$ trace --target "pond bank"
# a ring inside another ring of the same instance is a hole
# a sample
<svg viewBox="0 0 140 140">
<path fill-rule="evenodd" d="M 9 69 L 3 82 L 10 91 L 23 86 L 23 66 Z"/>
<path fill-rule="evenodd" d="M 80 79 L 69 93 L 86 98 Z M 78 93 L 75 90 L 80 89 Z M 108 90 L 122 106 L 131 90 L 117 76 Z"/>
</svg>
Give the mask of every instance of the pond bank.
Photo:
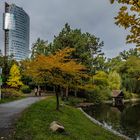
<svg viewBox="0 0 140 140">
<path fill-rule="evenodd" d="M 134 102 L 136 102 L 140 101 L 140 98 L 134 98 L 130 99 L 126 99 L 122 101 L 125 103 Z M 107 100 L 109 101 L 103 101 L 103 103 L 110 104 L 114 103 L 113 102 L 112 100 Z"/>
<path fill-rule="evenodd" d="M 81 108 L 78 109 L 89 119 L 94 123 L 109 131 L 114 134 L 127 140 L 132 140 L 132 139 L 114 130 L 109 128 L 110 127 L 105 126 L 101 123 L 89 115 Z"/>
<path fill-rule="evenodd" d="M 140 106 L 140 102 L 138 101 L 136 102 L 132 102 L 126 103 L 122 105 L 118 106 L 114 106 L 113 104 L 102 104 L 91 106 L 90 107 L 82 108 L 87 114 L 104 125 L 105 126 L 118 132 L 131 138 L 133 138 L 133 140 L 140 140 Z"/>
</svg>

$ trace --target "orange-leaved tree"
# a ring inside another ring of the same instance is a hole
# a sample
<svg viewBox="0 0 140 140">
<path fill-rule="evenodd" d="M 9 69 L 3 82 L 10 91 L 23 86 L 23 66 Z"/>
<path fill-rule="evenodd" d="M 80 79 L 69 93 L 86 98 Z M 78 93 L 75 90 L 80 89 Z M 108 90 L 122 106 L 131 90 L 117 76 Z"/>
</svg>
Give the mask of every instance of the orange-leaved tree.
<svg viewBox="0 0 140 140">
<path fill-rule="evenodd" d="M 86 67 L 76 62 L 76 60 L 70 58 L 70 54 L 75 50 L 71 48 L 66 48 L 62 50 L 60 50 L 54 54 L 50 54 L 49 56 L 42 55 L 38 55 L 35 59 L 23 62 L 24 68 L 24 72 L 27 76 L 31 76 L 34 81 L 39 84 L 42 83 L 47 83 L 56 87 L 57 106 L 57 110 L 59 110 L 59 94 L 57 90 L 61 87 L 66 89 L 66 96 L 68 96 L 68 87 L 75 87 L 75 83 L 79 84 L 78 85 L 82 83 L 82 79 L 88 77 L 85 73 Z"/>
</svg>

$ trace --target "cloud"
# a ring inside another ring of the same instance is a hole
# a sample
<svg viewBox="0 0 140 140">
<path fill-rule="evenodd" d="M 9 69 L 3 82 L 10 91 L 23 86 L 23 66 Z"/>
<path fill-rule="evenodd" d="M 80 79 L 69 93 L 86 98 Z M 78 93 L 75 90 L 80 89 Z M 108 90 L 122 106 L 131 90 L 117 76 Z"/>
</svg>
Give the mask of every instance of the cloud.
<svg viewBox="0 0 140 140">
<path fill-rule="evenodd" d="M 84 32 L 88 32 L 92 34 L 94 34 L 99 37 L 105 42 L 103 49 L 108 57 L 112 57 L 117 55 L 122 50 L 126 49 L 125 41 L 125 37 L 127 33 L 127 32 L 122 29 L 121 29 L 114 24 L 114 22 L 113 18 L 116 14 L 118 10 L 119 7 L 116 5 L 110 5 L 109 0 L 71 0 L 39 0 L 6 0 L 11 3 L 15 3 L 18 6 L 23 7 L 24 10 L 29 14 L 31 22 L 31 29 L 30 46 L 37 38 L 38 37 L 43 38 L 41 39 L 52 41 L 54 36 L 58 34 L 61 30 L 66 22 L 68 22 L 72 27 L 73 28 L 79 28 Z M 0 3 L 4 2 L 4 0 L 0 0 L 2 1 Z"/>
</svg>

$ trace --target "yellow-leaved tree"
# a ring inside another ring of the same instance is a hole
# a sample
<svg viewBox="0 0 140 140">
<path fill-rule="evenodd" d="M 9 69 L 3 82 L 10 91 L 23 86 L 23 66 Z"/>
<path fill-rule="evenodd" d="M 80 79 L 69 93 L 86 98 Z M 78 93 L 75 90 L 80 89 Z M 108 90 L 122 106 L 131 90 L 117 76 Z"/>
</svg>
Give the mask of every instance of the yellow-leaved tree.
<svg viewBox="0 0 140 140">
<path fill-rule="evenodd" d="M 10 75 L 7 82 L 8 85 L 13 88 L 18 88 L 23 85 L 23 84 L 21 80 L 21 76 L 19 68 L 15 63 L 11 68 L 10 71 Z"/>
<path fill-rule="evenodd" d="M 111 3 L 117 2 L 118 3 L 121 5 L 120 11 L 119 11 L 117 16 L 115 18 L 116 22 L 115 23 L 119 26 L 125 27 L 124 28 L 129 30 L 129 34 L 128 34 L 126 39 L 127 43 L 135 43 L 137 47 L 139 47 L 140 50 L 140 0 L 110 0 Z"/>
<path fill-rule="evenodd" d="M 56 89 L 57 105 L 56 109 L 59 110 L 59 97 L 58 99 L 59 94 L 58 94 L 57 90 L 61 88 L 61 87 L 66 89 L 66 93 L 65 91 L 66 96 L 68 96 L 68 88 L 71 87 L 76 89 L 75 85 L 79 86 L 78 85 L 82 84 L 82 78 L 86 78 L 87 76 L 85 73 L 86 68 L 85 67 L 85 66 L 80 64 L 76 62 L 76 60 L 70 58 L 70 53 L 74 51 L 74 49 L 70 48 L 66 48 L 64 49 L 59 51 L 54 54 L 50 54 L 49 56 L 41 55 L 36 56 L 36 58 L 35 59 L 23 62 L 24 72 L 27 76 L 31 76 L 34 81 L 39 84 L 47 83 L 50 85 L 56 86 L 55 87 Z"/>
</svg>

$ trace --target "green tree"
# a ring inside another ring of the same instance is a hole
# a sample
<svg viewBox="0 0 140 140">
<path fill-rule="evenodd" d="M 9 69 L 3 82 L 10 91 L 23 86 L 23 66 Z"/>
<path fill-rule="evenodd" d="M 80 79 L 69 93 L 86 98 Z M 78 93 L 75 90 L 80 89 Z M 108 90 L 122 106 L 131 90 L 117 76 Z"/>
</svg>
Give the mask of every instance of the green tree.
<svg viewBox="0 0 140 140">
<path fill-rule="evenodd" d="M 53 43 L 49 45 L 49 47 L 52 53 L 56 52 L 57 50 L 67 48 L 65 47 L 73 48 L 76 50 L 71 54 L 70 58 L 76 59 L 79 62 L 91 68 L 93 65 L 93 58 L 94 58 L 99 55 L 102 55 L 101 48 L 102 50 L 103 42 L 100 42 L 100 39 L 96 37 L 95 36 L 88 33 L 82 33 L 80 29 L 71 29 L 71 27 L 67 24 L 65 24 L 65 26 L 59 34 L 58 36 L 55 36 Z"/>
<path fill-rule="evenodd" d="M 136 49 L 131 49 L 127 51 L 125 49 L 124 51 L 120 53 L 120 57 L 124 60 L 127 60 L 129 57 L 134 56 L 139 57 L 140 59 L 140 54 L 138 50 L 135 48 Z"/>
<path fill-rule="evenodd" d="M 33 44 L 32 49 L 31 58 L 33 59 L 34 58 L 38 55 L 42 54 L 47 55 L 48 53 L 48 42 L 43 40 L 39 38 L 38 38 L 36 42 Z"/>
<path fill-rule="evenodd" d="M 128 35 L 127 35 L 126 39 L 127 43 L 135 43 L 137 47 L 140 47 L 140 0 L 110 0 L 112 4 L 113 3 L 116 2 L 120 4 L 121 6 L 120 11 L 119 11 L 117 16 L 115 18 L 116 22 L 115 22 L 118 26 L 123 27 L 126 29 L 128 29 L 130 34 Z"/>
<path fill-rule="evenodd" d="M 103 71 L 98 71 L 93 77 L 93 79 L 94 85 L 99 86 L 101 89 L 106 88 L 109 86 L 108 75 L 108 74 Z"/>
<path fill-rule="evenodd" d="M 140 58 L 135 56 L 132 56 L 130 57 L 123 63 L 119 69 L 119 73 L 121 74 L 122 79 L 122 83 L 124 87 L 125 87 L 127 91 L 131 92 L 138 93 L 140 92 Z"/>
<path fill-rule="evenodd" d="M 10 71 L 10 75 L 8 80 L 7 83 L 10 87 L 14 88 L 18 88 L 24 84 L 21 82 L 21 77 L 20 73 L 19 68 L 15 63 L 11 68 Z"/>
<path fill-rule="evenodd" d="M 108 65 L 106 64 L 108 64 L 106 60 L 106 57 L 102 56 L 98 56 L 94 59 L 93 64 L 93 70 L 100 71 L 106 71 L 107 73 L 108 69 Z"/>
<path fill-rule="evenodd" d="M 108 70 L 109 71 L 118 71 L 118 70 L 120 66 L 123 62 L 121 57 L 119 56 L 115 57 L 111 59 L 108 59 L 107 64 L 106 63 Z"/>
</svg>

